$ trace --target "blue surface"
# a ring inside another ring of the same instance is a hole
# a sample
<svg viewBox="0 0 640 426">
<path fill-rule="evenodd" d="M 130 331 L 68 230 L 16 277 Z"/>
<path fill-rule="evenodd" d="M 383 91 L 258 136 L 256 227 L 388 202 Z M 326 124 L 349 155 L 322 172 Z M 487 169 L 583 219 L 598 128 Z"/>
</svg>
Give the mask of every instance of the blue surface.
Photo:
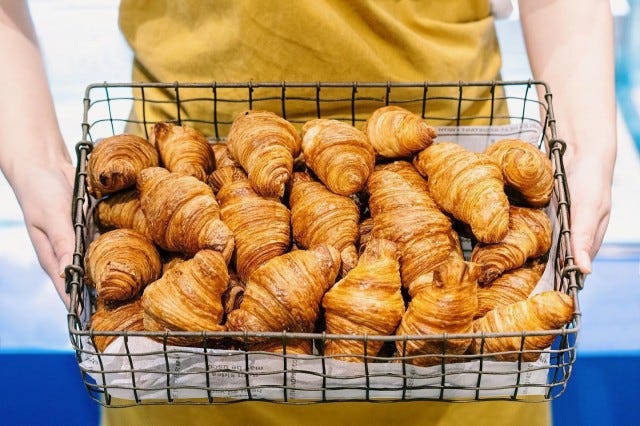
<svg viewBox="0 0 640 426">
<path fill-rule="evenodd" d="M 89 397 L 82 383 L 80 372 L 74 353 L 69 352 L 0 352 L 0 423 L 7 425 L 81 425 L 86 426 L 97 425 L 99 421 L 99 407 Z"/>
<path fill-rule="evenodd" d="M 640 380 L 640 352 L 632 352 L 625 354 L 609 354 L 578 356 L 574 367 L 574 371 L 565 393 L 552 403 L 554 425 L 564 425 L 635 426 L 640 425 L 640 412 L 637 408 L 638 399 L 637 384 Z"/>
<path fill-rule="evenodd" d="M 99 406 L 89 398 L 82 384 L 74 355 L 68 352 L 42 352 L 12 353 L 0 352 L 0 422 L 9 425 L 97 425 L 99 421 Z M 625 354 L 611 354 L 579 356 L 565 393 L 552 402 L 554 424 L 577 426 L 581 425 L 620 426 L 640 424 L 640 411 L 635 409 L 637 394 L 634 390 L 640 379 L 640 352 L 632 352 Z"/>
</svg>

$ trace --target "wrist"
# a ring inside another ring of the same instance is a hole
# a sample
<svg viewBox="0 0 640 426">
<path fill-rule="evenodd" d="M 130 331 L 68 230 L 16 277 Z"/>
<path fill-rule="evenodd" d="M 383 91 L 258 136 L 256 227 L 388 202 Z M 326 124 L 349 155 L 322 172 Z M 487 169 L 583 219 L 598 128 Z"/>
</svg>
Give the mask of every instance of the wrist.
<svg viewBox="0 0 640 426">
<path fill-rule="evenodd" d="M 39 141 L 30 145 L 27 140 L 23 138 L 21 143 L 8 143 L 3 148 L 3 152 L 0 156 L 0 168 L 8 180 L 11 184 L 28 176 L 34 168 L 51 170 L 60 169 L 66 169 L 72 165 L 70 155 L 61 138 L 55 138 L 46 142 L 39 142 L 43 139 L 31 139 Z"/>
</svg>

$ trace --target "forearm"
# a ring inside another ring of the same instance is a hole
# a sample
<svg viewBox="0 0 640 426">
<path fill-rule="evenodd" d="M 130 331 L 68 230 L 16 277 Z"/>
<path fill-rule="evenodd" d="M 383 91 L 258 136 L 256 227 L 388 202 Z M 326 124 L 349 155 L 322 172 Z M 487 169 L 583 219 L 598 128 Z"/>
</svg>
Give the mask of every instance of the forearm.
<svg viewBox="0 0 640 426">
<path fill-rule="evenodd" d="M 581 158 L 590 157 L 597 158 L 612 174 L 616 151 L 616 119 L 613 35 L 613 24 L 608 0 L 520 0 L 521 19 L 531 66 L 534 77 L 548 83 L 553 94 L 553 104 L 559 135 L 569 146 L 567 155 Z"/>
<path fill-rule="evenodd" d="M 39 162 L 50 165 L 62 162 L 69 162 L 69 155 L 61 137 L 40 51 L 26 6 L 22 1 L 10 1 L 0 2 L 0 50 L 3 64 L 0 68 L 0 141 L 0 168 L 14 187 L 24 165 Z"/>
<path fill-rule="evenodd" d="M 596 254 L 603 240 L 610 216 L 613 173 L 616 155 L 616 116 L 613 32 L 613 21 L 608 0 L 520 0 L 520 14 L 531 66 L 535 78 L 545 81 L 553 94 L 552 102 L 557 123 L 558 137 L 566 141 L 567 147 L 564 158 L 565 170 L 571 198 L 571 242 L 574 259 L 582 271 L 587 274 L 591 269 L 591 260 Z"/>
<path fill-rule="evenodd" d="M 0 2 L 0 98 L 0 168 L 13 188 L 22 209 L 26 227 L 41 265 L 51 278 L 53 283 L 64 302 L 69 306 L 69 300 L 61 274 L 66 265 L 70 264 L 75 242 L 70 219 L 74 170 L 60 133 L 42 59 L 26 5 L 22 1 L 8 0 Z"/>
</svg>

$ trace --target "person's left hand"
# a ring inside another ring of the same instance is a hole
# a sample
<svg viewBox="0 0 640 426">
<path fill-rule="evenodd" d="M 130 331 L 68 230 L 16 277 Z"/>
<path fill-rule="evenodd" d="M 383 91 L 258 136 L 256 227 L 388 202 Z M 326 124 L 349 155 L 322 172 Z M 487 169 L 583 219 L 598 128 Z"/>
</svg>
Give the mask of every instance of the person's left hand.
<svg viewBox="0 0 640 426">
<path fill-rule="evenodd" d="M 606 162 L 594 155 L 572 156 L 567 152 L 565 163 L 565 170 L 570 193 L 571 223 L 571 247 L 575 262 L 582 273 L 587 274 L 591 273 L 591 262 L 597 253 L 603 241 L 609 220 L 611 208 L 611 193 L 612 171 Z"/>
<path fill-rule="evenodd" d="M 75 240 L 71 218 L 71 206 L 75 169 L 68 160 L 54 165 L 33 166 L 20 171 L 14 178 L 13 186 L 24 215 L 25 224 L 40 264 L 50 277 L 58 293 L 68 309 L 70 304 L 69 296 L 65 291 L 64 268 L 71 263 L 75 244 Z"/>
</svg>

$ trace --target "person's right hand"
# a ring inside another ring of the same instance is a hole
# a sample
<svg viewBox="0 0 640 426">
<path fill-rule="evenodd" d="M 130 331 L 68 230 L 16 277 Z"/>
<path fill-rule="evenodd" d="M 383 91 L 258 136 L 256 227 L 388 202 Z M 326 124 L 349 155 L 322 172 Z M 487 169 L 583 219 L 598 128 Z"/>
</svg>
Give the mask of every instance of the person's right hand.
<svg viewBox="0 0 640 426">
<path fill-rule="evenodd" d="M 26 167 L 14 176 L 12 184 L 23 212 L 26 227 L 41 266 L 51 278 L 58 293 L 68 309 L 70 304 L 69 296 L 65 291 L 64 267 L 72 262 L 75 240 L 71 217 L 71 206 L 75 169 L 67 158 L 55 164 Z"/>
</svg>

